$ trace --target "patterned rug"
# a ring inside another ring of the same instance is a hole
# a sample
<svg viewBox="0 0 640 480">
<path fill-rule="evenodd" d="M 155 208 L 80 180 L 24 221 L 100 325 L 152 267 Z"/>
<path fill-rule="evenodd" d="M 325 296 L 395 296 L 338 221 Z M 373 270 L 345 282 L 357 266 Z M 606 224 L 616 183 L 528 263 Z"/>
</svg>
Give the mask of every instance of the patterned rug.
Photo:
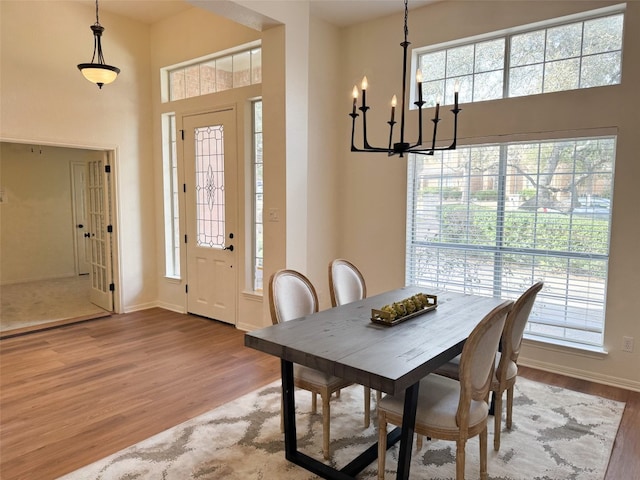
<svg viewBox="0 0 640 480">
<path fill-rule="evenodd" d="M 283 436 L 280 432 L 280 383 L 274 383 L 61 478 L 65 480 L 161 479 L 166 480 L 208 479 L 243 480 L 251 479 L 296 480 L 316 479 L 314 475 L 286 461 L 283 450 Z M 558 388 L 519 378 L 516 384 L 513 427 L 510 431 L 503 427 L 500 452 L 493 451 L 493 422 L 490 416 L 489 437 L 489 479 L 497 480 L 603 480 L 608 461 L 624 407 L 623 403 Z M 341 467 L 378 439 L 373 423 L 367 430 L 363 426 L 363 387 L 353 386 L 343 390 L 340 397 L 332 399 L 331 414 L 331 447 L 333 454 L 331 464 Z M 455 478 L 455 442 L 426 441 L 421 451 L 413 450 L 411 477 L 449 480 Z M 322 426 L 320 414 L 310 415 L 310 393 L 303 391 L 296 391 L 298 448 L 315 458 L 322 459 Z M 466 478 L 473 479 L 479 478 L 478 444 L 477 437 L 467 443 Z M 387 451 L 386 477 L 394 479 L 398 445 Z M 377 461 L 357 477 L 366 480 L 377 478 Z"/>
</svg>

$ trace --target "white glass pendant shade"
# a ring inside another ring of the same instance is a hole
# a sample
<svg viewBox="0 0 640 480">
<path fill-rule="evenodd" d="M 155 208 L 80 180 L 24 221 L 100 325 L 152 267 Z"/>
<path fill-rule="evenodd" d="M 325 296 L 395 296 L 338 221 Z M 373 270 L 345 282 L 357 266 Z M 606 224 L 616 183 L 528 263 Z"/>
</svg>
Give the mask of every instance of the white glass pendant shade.
<svg viewBox="0 0 640 480">
<path fill-rule="evenodd" d="M 117 74 L 121 71 L 117 68 L 109 65 L 91 63 L 79 64 L 78 67 L 81 71 L 84 77 L 91 82 L 100 86 L 112 83 L 117 78 Z"/>
</svg>

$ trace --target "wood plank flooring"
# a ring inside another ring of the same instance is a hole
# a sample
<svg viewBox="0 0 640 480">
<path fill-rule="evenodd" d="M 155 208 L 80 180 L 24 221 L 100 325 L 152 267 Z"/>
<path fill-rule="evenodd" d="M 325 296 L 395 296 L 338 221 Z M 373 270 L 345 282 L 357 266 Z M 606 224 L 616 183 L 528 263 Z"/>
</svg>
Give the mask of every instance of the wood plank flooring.
<svg viewBox="0 0 640 480">
<path fill-rule="evenodd" d="M 0 340 L 0 477 L 4 480 L 50 480 L 74 470 L 223 404 L 279 378 L 279 360 L 244 346 L 243 333 L 231 326 L 190 315 L 183 315 L 159 309 L 150 310 L 87 322 Z M 632 479 L 640 469 L 640 394 L 529 369 L 523 367 L 522 375 L 535 380 L 628 402 L 617 437 L 606 480 Z"/>
</svg>

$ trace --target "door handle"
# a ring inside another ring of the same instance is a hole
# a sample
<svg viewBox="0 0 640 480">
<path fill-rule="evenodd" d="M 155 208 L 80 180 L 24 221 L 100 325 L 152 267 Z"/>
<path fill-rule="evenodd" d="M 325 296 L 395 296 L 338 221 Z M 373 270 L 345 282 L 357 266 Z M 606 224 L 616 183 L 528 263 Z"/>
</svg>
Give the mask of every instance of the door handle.
<svg viewBox="0 0 640 480">
<path fill-rule="evenodd" d="M 232 245 L 227 246 L 229 247 L 224 247 L 223 250 L 227 250 L 232 251 L 234 250 L 234 246 Z"/>
<path fill-rule="evenodd" d="M 78 223 L 77 228 L 81 229 L 85 227 L 84 226 L 83 224 L 79 224 Z"/>
<path fill-rule="evenodd" d="M 86 238 L 90 238 L 90 233 L 84 233 L 84 237 Z"/>
</svg>

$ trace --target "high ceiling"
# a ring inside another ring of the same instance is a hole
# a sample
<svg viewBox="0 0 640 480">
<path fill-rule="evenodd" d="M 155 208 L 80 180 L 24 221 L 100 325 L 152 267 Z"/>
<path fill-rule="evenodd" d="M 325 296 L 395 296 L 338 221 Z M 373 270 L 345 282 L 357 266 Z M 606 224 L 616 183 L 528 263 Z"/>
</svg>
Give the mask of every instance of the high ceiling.
<svg viewBox="0 0 640 480">
<path fill-rule="evenodd" d="M 397 12 L 401 12 L 404 8 L 403 0 L 310 0 L 312 13 L 335 25 L 345 26 L 380 17 Z M 100 0 L 99 7 L 101 11 L 106 11 L 134 19 L 144 23 L 151 24 L 177 14 L 192 7 L 186 0 Z M 438 0 L 409 0 L 409 9 L 432 3 Z M 95 5 L 95 0 L 77 0 L 89 5 Z M 291 1 L 302 1 L 300 0 L 287 0 Z M 219 0 L 209 0 L 214 2 Z"/>
</svg>

